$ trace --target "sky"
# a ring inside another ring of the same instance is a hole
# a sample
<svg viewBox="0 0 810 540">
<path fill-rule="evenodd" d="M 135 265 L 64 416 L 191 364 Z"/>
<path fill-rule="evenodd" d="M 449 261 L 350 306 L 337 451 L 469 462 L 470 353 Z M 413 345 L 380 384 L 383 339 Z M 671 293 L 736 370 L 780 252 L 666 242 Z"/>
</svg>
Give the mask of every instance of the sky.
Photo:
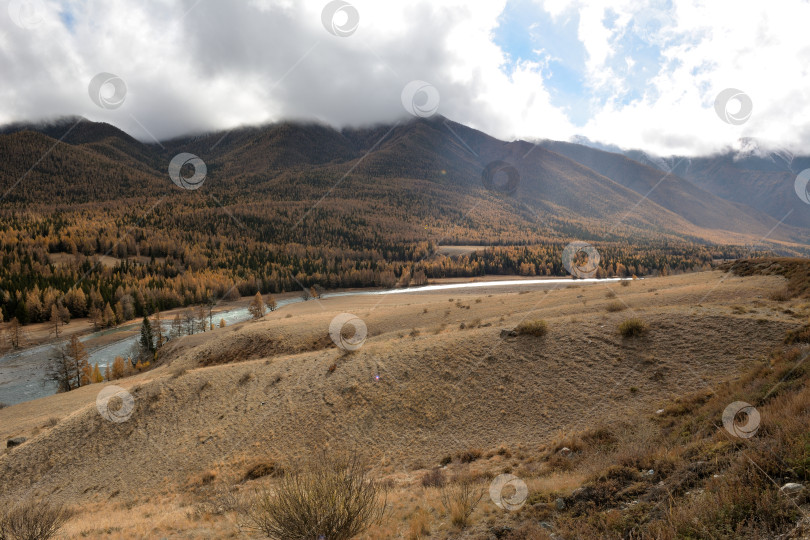
<svg viewBox="0 0 810 540">
<path fill-rule="evenodd" d="M 0 11 L 0 124 L 76 115 L 112 124 L 145 141 L 162 140 L 187 134 L 288 120 L 323 122 L 338 127 L 387 123 L 413 116 L 438 114 L 506 140 L 569 139 L 577 137 L 660 155 L 703 155 L 749 145 L 752 139 L 763 148 L 810 154 L 810 0 L 782 0 L 770 3 L 759 0 L 479 0 L 316 0 L 0 0 L 6 9 Z"/>
</svg>

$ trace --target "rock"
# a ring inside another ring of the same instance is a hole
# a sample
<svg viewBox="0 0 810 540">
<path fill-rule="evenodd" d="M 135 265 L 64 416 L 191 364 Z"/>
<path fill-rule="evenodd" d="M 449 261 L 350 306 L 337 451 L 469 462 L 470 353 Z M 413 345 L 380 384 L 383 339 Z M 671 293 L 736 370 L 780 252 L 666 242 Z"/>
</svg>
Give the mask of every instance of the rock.
<svg viewBox="0 0 810 540">
<path fill-rule="evenodd" d="M 7 448 L 13 448 L 18 446 L 24 443 L 27 439 L 24 437 L 16 437 L 7 440 Z"/>
<path fill-rule="evenodd" d="M 548 530 L 553 530 L 553 528 L 554 528 L 552 524 L 546 521 L 541 521 L 539 525 L 540 525 L 541 528 Z"/>
<path fill-rule="evenodd" d="M 586 491 L 584 487 L 580 487 L 576 489 L 571 493 L 571 497 L 575 499 L 581 496 Z"/>
<path fill-rule="evenodd" d="M 567 457 L 571 455 L 572 453 L 571 449 L 567 447 L 562 447 L 558 452 L 558 454 L 563 455 L 561 456 Z"/>
<path fill-rule="evenodd" d="M 787 495 L 792 495 L 796 494 L 800 492 L 804 489 L 804 485 L 797 483 L 787 483 L 781 487 L 780 490 L 783 493 Z"/>
<path fill-rule="evenodd" d="M 664 413 L 664 409 L 660 409 L 656 411 L 656 415 L 660 415 Z"/>
<path fill-rule="evenodd" d="M 500 332 L 500 338 L 513 337 L 517 336 L 517 332 L 513 330 L 502 329 Z"/>
<path fill-rule="evenodd" d="M 645 476 L 653 476 L 655 473 L 656 472 L 652 469 L 646 471 L 645 472 L 644 470 L 642 474 Z"/>
<path fill-rule="evenodd" d="M 563 498 L 557 498 L 555 501 L 555 506 L 558 511 L 562 511 L 566 508 L 566 504 Z"/>
</svg>

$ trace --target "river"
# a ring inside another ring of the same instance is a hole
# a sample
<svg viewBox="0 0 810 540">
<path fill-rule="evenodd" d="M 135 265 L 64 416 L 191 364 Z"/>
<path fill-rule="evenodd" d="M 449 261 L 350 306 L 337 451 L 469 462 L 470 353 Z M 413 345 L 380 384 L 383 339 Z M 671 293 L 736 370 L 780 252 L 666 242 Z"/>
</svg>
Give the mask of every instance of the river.
<svg viewBox="0 0 810 540">
<path fill-rule="evenodd" d="M 65 343 L 51 343 L 10 352 L 0 357 L 0 403 L 11 405 L 51 395 L 56 392 L 56 384 L 45 377 L 49 361 L 54 349 Z M 574 281 L 569 278 L 549 278 L 544 279 L 500 280 L 440 284 L 417 287 L 377 290 L 348 291 L 325 293 L 320 298 L 372 295 L 405 294 L 456 289 L 467 289 L 483 287 L 520 286 L 542 286 L 616 281 L 620 278 L 602 279 L 579 279 Z M 102 371 L 117 356 L 125 357 L 140 337 L 136 335 L 126 336 L 101 346 L 88 348 L 89 362 L 91 366 L 97 363 Z M 228 326 L 251 319 L 247 307 L 240 307 L 216 313 L 216 320 L 225 319 Z M 79 337 L 82 342 L 132 329 L 132 325 L 127 328 L 116 328 L 99 331 Z M 279 309 L 286 305 L 304 301 L 300 296 L 277 300 L 277 305 Z M 163 319 L 164 330 L 168 333 L 170 321 Z"/>
</svg>

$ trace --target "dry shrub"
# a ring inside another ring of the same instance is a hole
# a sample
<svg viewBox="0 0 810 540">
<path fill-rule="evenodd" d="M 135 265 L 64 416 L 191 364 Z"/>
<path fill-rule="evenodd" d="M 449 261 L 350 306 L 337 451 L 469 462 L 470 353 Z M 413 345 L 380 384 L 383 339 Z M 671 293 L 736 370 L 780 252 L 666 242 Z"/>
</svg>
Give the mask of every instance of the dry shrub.
<svg viewBox="0 0 810 540">
<path fill-rule="evenodd" d="M 620 334 L 624 337 L 635 337 L 640 336 L 646 332 L 648 328 L 645 322 L 638 318 L 630 318 L 621 323 L 618 328 Z"/>
<path fill-rule="evenodd" d="M 483 453 L 480 449 L 475 449 L 473 448 L 459 453 L 458 456 L 460 462 L 464 464 L 474 462 L 482 457 Z"/>
<path fill-rule="evenodd" d="M 668 517 L 669 525 L 678 538 L 775 538 L 779 533 L 784 531 L 787 524 L 794 523 L 801 515 L 799 508 L 781 494 L 771 481 L 750 466 L 747 471 L 738 471 L 742 474 L 727 475 L 710 491 L 705 492 L 681 505 L 671 508 Z"/>
<path fill-rule="evenodd" d="M 217 476 L 217 472 L 208 470 L 202 473 L 192 482 L 201 486 L 209 485 L 213 483 Z"/>
<path fill-rule="evenodd" d="M 253 480 L 267 476 L 278 476 L 283 474 L 283 470 L 275 462 L 269 461 L 262 461 L 253 464 L 249 467 L 244 476 L 244 480 Z"/>
<path fill-rule="evenodd" d="M 429 512 L 423 508 L 419 507 L 414 513 L 410 521 L 409 525 L 408 540 L 420 540 L 429 537 L 431 529 L 430 530 L 431 517 Z"/>
<path fill-rule="evenodd" d="M 241 512 L 245 507 L 244 497 L 240 495 L 237 491 L 228 489 L 227 487 L 221 485 L 208 492 L 206 498 L 195 505 L 194 509 L 190 516 L 193 519 L 198 520 L 208 515 L 221 515 L 232 512 Z"/>
<path fill-rule="evenodd" d="M 53 537 L 72 515 L 62 504 L 53 504 L 43 500 L 28 500 L 3 511 L 0 517 L 0 540 L 46 540 Z"/>
<path fill-rule="evenodd" d="M 363 463 L 356 457 L 337 457 L 323 453 L 303 467 L 296 467 L 281 478 L 274 490 L 258 491 L 252 500 L 242 512 L 247 527 L 261 532 L 273 539 L 286 540 L 307 540 L 321 538 L 332 540 L 347 540 L 361 533 L 382 519 L 386 508 L 387 490 L 382 484 L 370 479 Z"/>
<path fill-rule="evenodd" d="M 785 338 L 784 342 L 787 344 L 804 343 L 810 343 L 810 325 L 805 325 L 798 329 L 788 331 Z"/>
<path fill-rule="evenodd" d="M 609 303 L 606 306 L 606 311 L 611 312 L 618 312 L 627 309 L 627 306 L 622 302 L 617 300 Z"/>
<path fill-rule="evenodd" d="M 442 490 L 440 499 L 443 506 L 449 515 L 452 524 L 460 528 L 466 527 L 470 522 L 470 517 L 482 499 L 485 492 L 485 487 L 474 476 L 467 474 L 462 474 L 456 478 Z"/>
<path fill-rule="evenodd" d="M 9 406 L 5 403 L 0 402 L 0 409 L 2 409 L 7 407 Z"/>
<path fill-rule="evenodd" d="M 781 302 L 785 302 L 791 298 L 790 292 L 786 289 L 784 290 L 775 292 L 770 295 L 769 298 L 774 301 Z"/>
<path fill-rule="evenodd" d="M 185 367 L 179 367 L 172 371 L 171 377 L 175 378 L 179 378 L 186 374 L 189 370 Z"/>
<path fill-rule="evenodd" d="M 538 337 L 542 337 L 546 335 L 548 331 L 547 324 L 544 320 L 535 319 L 537 320 L 523 321 L 515 327 L 515 331 L 520 335 L 532 335 Z"/>
<path fill-rule="evenodd" d="M 424 487 L 436 487 L 440 488 L 444 486 L 446 482 L 445 476 L 443 471 L 439 468 L 435 468 L 430 471 L 424 474 L 421 479 L 421 485 Z"/>
</svg>

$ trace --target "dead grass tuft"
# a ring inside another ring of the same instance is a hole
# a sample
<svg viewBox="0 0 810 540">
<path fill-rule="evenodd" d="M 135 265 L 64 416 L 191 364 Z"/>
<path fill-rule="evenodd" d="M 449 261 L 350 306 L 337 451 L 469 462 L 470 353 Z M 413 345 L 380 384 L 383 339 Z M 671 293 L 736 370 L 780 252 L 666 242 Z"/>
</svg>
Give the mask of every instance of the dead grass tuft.
<svg viewBox="0 0 810 540">
<path fill-rule="evenodd" d="M 618 312 L 627 309 L 627 306 L 622 302 L 617 300 L 609 303 L 605 306 L 606 311 L 611 312 Z"/>
<path fill-rule="evenodd" d="M 621 335 L 627 338 L 640 336 L 647 332 L 648 328 L 645 322 L 638 318 L 631 318 L 620 323 L 618 330 Z"/>
<path fill-rule="evenodd" d="M 538 337 L 542 337 L 546 335 L 548 331 L 547 323 L 543 320 L 535 319 L 537 320 L 526 321 L 522 321 L 515 327 L 515 331 L 520 335 L 530 335 Z"/>
</svg>

